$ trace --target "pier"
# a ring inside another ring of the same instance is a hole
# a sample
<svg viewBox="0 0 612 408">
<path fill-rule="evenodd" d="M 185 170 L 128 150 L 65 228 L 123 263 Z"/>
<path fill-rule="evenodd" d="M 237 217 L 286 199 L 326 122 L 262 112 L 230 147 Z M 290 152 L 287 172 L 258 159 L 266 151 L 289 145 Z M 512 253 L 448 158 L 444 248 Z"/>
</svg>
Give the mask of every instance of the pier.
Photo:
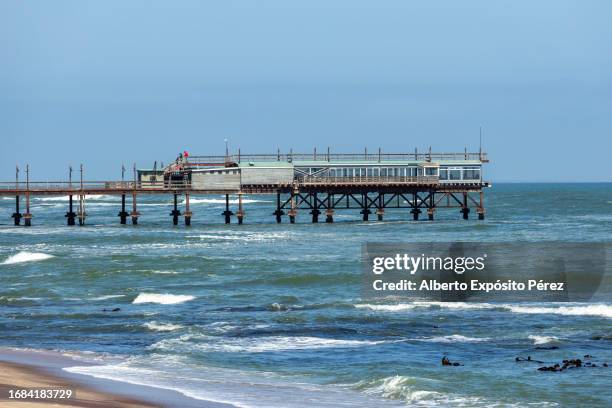
<svg viewBox="0 0 612 408">
<path fill-rule="evenodd" d="M 483 180 L 482 165 L 489 162 L 484 152 L 438 153 L 427 152 L 399 153 L 365 152 L 358 154 L 331 154 L 329 150 L 318 154 L 316 149 L 310 154 L 278 153 L 242 155 L 239 149 L 237 154 L 220 156 L 190 156 L 185 152 L 169 165 L 151 169 L 138 169 L 134 164 L 132 180 L 125 180 L 125 167 L 122 167 L 122 179 L 118 181 L 91 181 L 84 179 L 84 169 L 81 164 L 79 181 L 72 181 L 73 170 L 70 166 L 67 181 L 30 181 L 30 165 L 25 166 L 25 180 L 20 180 L 20 168 L 16 169 L 15 182 L 0 182 L 0 196 L 15 196 L 14 226 L 31 226 L 33 217 L 29 200 L 34 196 L 67 196 L 68 204 L 65 216 L 67 225 L 87 225 L 86 199 L 88 195 L 106 195 L 117 196 L 118 217 L 121 224 L 127 224 L 129 217 L 133 226 L 139 223 L 138 197 L 151 194 L 173 196 L 173 205 L 170 214 L 173 225 L 178 225 L 182 216 L 186 226 L 190 226 L 194 215 L 189 205 L 191 196 L 212 194 L 225 196 L 225 210 L 220 214 L 228 225 L 235 216 L 239 225 L 247 218 L 242 198 L 244 194 L 275 194 L 275 206 L 270 213 L 278 224 L 286 216 L 291 224 L 302 214 L 314 224 L 324 218 L 325 223 L 333 223 L 336 210 L 355 210 L 363 221 L 369 221 L 371 215 L 381 222 L 384 218 L 386 208 L 404 209 L 415 222 L 425 216 L 427 220 L 434 221 L 437 209 L 454 209 L 466 221 L 473 212 L 479 220 L 485 219 L 484 190 L 490 183 Z M 238 196 L 237 208 L 230 208 L 230 196 Z M 184 197 L 184 208 L 179 208 L 178 196 Z M 132 210 L 128 212 L 128 199 Z"/>
</svg>

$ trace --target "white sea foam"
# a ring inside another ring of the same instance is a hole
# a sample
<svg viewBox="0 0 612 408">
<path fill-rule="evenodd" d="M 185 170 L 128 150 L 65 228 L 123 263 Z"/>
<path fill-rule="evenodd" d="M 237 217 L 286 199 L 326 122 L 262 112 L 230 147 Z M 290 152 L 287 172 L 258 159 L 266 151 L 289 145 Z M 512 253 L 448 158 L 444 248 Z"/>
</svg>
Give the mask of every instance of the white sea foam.
<svg viewBox="0 0 612 408">
<path fill-rule="evenodd" d="M 151 321 L 144 324 L 145 327 L 150 330 L 162 332 L 172 331 L 177 330 L 183 328 L 183 326 L 181 325 L 166 323 L 160 323 L 155 321 Z"/>
<path fill-rule="evenodd" d="M 528 338 L 529 339 L 533 341 L 534 345 L 540 345 L 552 343 L 558 343 L 559 341 L 558 337 L 550 336 L 529 335 Z"/>
<path fill-rule="evenodd" d="M 47 202 L 68 201 L 68 196 L 53 196 L 51 197 L 36 197 L 35 200 L 38 201 Z M 108 195 L 86 195 L 84 200 L 104 200 L 111 199 L 112 197 Z"/>
<path fill-rule="evenodd" d="M 156 274 L 177 274 L 180 272 L 168 270 L 153 270 L 155 271 L 151 271 L 151 273 Z"/>
<path fill-rule="evenodd" d="M 435 307 L 453 309 L 490 309 L 500 307 L 496 305 L 485 303 L 448 302 L 426 301 L 416 301 L 408 303 L 388 304 L 359 304 L 353 305 L 357 308 L 363 308 L 375 311 L 382 311 L 395 312 L 409 310 L 417 308 L 426 308 Z"/>
<path fill-rule="evenodd" d="M 323 348 L 348 348 L 369 346 L 390 342 L 385 341 L 346 340 L 340 339 L 323 338 L 303 336 L 301 337 L 292 337 L 280 336 L 249 338 L 224 338 L 220 339 L 213 336 L 191 335 L 187 335 L 177 338 L 163 340 L 152 345 L 151 349 L 171 350 L 175 350 L 183 348 L 188 349 L 196 349 L 208 352 L 243 352 L 252 353 L 273 352 L 291 350 L 322 349 Z"/>
<path fill-rule="evenodd" d="M 226 202 L 224 198 L 212 199 L 214 198 L 190 198 L 190 204 L 225 204 Z M 243 204 L 253 203 L 266 202 L 270 202 L 263 200 L 247 199 L 243 198 Z M 238 199 L 230 199 L 229 202 L 231 204 L 238 204 Z M 183 204 L 185 204 L 185 200 L 183 200 Z"/>
<path fill-rule="evenodd" d="M 94 297 L 87 300 L 97 301 L 104 300 L 123 297 L 126 295 L 104 295 L 102 296 Z"/>
<path fill-rule="evenodd" d="M 413 340 L 429 342 L 450 343 L 467 343 L 484 342 L 489 341 L 492 339 L 484 337 L 485 338 L 470 337 L 457 334 L 452 334 L 454 335 L 438 336 L 430 338 L 418 338 Z"/>
<path fill-rule="evenodd" d="M 604 304 L 590 304 L 590 305 L 549 307 L 533 306 L 525 306 L 505 305 L 505 308 L 515 313 L 538 314 L 555 314 L 573 316 L 600 316 L 610 318 L 612 318 L 612 306 Z"/>
<path fill-rule="evenodd" d="M 141 293 L 131 302 L 134 304 L 148 303 L 169 304 L 176 304 L 181 303 L 195 299 L 195 297 L 190 295 L 176 295 L 168 294 L 146 293 Z"/>
<path fill-rule="evenodd" d="M 475 407 L 484 407 L 491 406 L 491 402 L 479 397 L 463 396 L 456 394 L 445 394 L 440 392 L 420 389 L 419 382 L 420 379 L 406 376 L 397 375 L 368 381 L 364 380 L 351 386 L 367 394 L 374 395 L 379 395 L 394 400 L 403 400 L 411 406 L 427 406 L 436 407 L 440 406 Z"/>
<path fill-rule="evenodd" d="M 301 382 L 295 378 L 287 380 L 273 373 L 261 372 L 251 373 L 233 369 L 199 367 L 195 370 L 172 357 L 166 355 L 161 358 L 148 356 L 145 362 L 132 357 L 127 362 L 116 364 L 81 366 L 63 368 L 65 371 L 123 382 L 173 390 L 193 399 L 230 404 L 237 407 L 266 407 L 301 408 L 315 406 L 325 408 L 374 406 L 379 407 L 400 407 L 405 405 L 398 401 L 386 400 L 377 395 L 368 395 L 345 387 Z"/>
<path fill-rule="evenodd" d="M 413 304 L 400 304 L 390 305 L 368 304 L 357 304 L 353 306 L 357 307 L 356 308 L 373 310 L 376 311 L 401 311 L 414 309 L 417 306 Z"/>
<path fill-rule="evenodd" d="M 40 261 L 55 257 L 53 255 L 42 253 L 29 252 L 25 251 L 22 251 L 14 255 L 8 257 L 2 264 L 6 265 L 10 264 L 14 264 L 27 262 Z"/>
</svg>

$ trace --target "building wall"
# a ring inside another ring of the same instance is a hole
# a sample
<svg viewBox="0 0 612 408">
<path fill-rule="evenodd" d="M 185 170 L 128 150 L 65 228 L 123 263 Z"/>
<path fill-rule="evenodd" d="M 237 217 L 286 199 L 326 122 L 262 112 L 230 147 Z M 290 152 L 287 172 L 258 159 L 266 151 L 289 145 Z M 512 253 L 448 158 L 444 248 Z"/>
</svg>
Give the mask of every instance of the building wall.
<svg viewBox="0 0 612 408">
<path fill-rule="evenodd" d="M 291 184 L 293 181 L 294 172 L 292 167 L 241 167 L 241 181 L 242 185 L 257 184 Z"/>
<path fill-rule="evenodd" d="M 204 171 L 195 171 L 191 173 L 191 185 L 193 189 L 208 189 L 231 190 L 238 190 L 240 187 L 240 171 L 235 168 L 231 169 L 208 170 Z"/>
</svg>

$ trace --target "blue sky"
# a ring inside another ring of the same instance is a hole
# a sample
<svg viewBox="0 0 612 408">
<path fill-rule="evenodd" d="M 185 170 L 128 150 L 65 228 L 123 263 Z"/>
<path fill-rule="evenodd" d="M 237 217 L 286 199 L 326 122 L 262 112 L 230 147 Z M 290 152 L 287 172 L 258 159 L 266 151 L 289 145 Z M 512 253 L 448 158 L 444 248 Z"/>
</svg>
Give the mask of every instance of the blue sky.
<svg viewBox="0 0 612 408">
<path fill-rule="evenodd" d="M 339 152 L 362 151 L 364 147 L 396 152 L 429 148 L 438 151 L 477 149 L 479 126 L 484 126 L 484 146 L 492 160 L 485 173 L 493 181 L 612 181 L 612 23 L 612 3 L 605 1 L 227 1 L 60 1 L 0 2 L 0 180 L 13 179 L 15 164 L 30 163 L 33 179 L 66 178 L 68 164 L 86 163 L 86 179 L 119 178 L 121 163 L 150 167 L 155 160 L 168 162 L 182 149 L 195 154 L 223 153 L 225 137 L 244 152 L 311 151 L 314 146 Z"/>
</svg>

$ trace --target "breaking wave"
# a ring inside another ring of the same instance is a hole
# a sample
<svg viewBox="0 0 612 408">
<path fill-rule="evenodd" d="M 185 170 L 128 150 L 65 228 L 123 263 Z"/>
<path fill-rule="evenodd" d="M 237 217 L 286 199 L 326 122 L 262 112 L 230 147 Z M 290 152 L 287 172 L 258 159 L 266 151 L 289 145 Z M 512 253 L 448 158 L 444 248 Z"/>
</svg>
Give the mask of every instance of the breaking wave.
<svg viewBox="0 0 612 408">
<path fill-rule="evenodd" d="M 489 401 L 476 397 L 447 394 L 435 391 L 419 389 L 419 379 L 406 376 L 397 375 L 371 380 L 363 380 L 353 385 L 353 387 L 367 394 L 374 395 L 379 395 L 392 400 L 403 400 L 411 406 L 471 406 L 469 407 L 491 406 Z"/>
<path fill-rule="evenodd" d="M 152 345 L 151 349 L 172 350 L 176 350 L 181 348 L 194 349 L 206 352 L 241 352 L 254 353 L 273 352 L 291 350 L 300 350 L 330 348 L 348 348 L 369 346 L 386 343 L 390 341 L 377 341 L 353 340 L 299 336 L 275 336 L 251 338 L 224 338 L 220 339 L 212 336 L 196 335 L 186 335 L 178 338 L 163 340 Z"/>
<path fill-rule="evenodd" d="M 534 345 L 540 345 L 552 343 L 558 343 L 559 341 L 558 337 L 550 336 L 529 335 L 528 338 L 529 339 L 533 341 Z"/>
<path fill-rule="evenodd" d="M 166 323 L 160 323 L 155 321 L 151 321 L 144 324 L 143 326 L 150 330 L 162 332 L 172 331 L 177 330 L 183 328 L 183 326 L 181 325 Z"/>
<path fill-rule="evenodd" d="M 22 263 L 26 262 L 41 261 L 55 257 L 53 255 L 42 253 L 38 253 L 23 251 L 8 257 L 2 264 L 4 265 Z"/>
<path fill-rule="evenodd" d="M 573 316 L 598 316 L 612 318 L 612 306 L 603 304 L 594 304 L 590 305 L 572 306 L 548 307 L 542 307 L 520 306 L 508 305 L 504 307 L 515 313 L 538 314 L 555 314 Z"/>
<path fill-rule="evenodd" d="M 165 304 L 176 304 L 181 303 L 195 299 L 195 297 L 190 295 L 177 295 L 167 294 L 145 293 L 141 293 L 131 302 L 134 304 L 150 303 Z"/>
</svg>

